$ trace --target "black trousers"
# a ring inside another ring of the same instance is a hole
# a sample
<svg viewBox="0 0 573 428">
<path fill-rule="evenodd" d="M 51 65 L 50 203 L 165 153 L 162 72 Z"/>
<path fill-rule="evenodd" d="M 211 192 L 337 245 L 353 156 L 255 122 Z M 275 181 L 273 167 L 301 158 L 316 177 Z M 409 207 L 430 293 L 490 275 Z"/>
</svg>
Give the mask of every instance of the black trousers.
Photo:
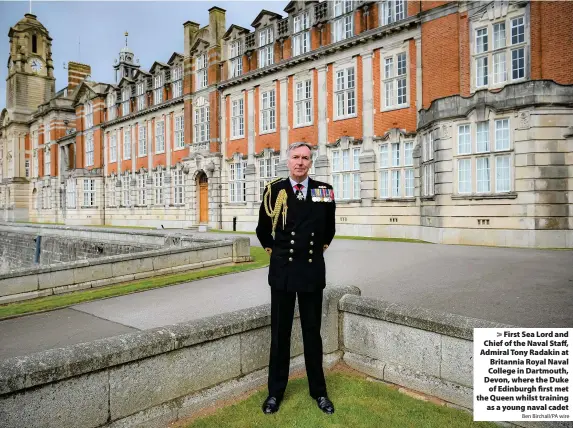
<svg viewBox="0 0 573 428">
<path fill-rule="evenodd" d="M 271 341 L 268 383 L 269 395 L 282 399 L 288 382 L 290 358 L 291 335 L 296 298 L 298 294 L 299 311 L 303 337 L 304 355 L 310 394 L 313 398 L 327 395 L 326 386 L 322 364 L 323 360 L 323 350 L 320 332 L 322 317 L 322 302 L 323 294 L 322 290 L 314 292 L 288 292 L 271 290 Z"/>
</svg>

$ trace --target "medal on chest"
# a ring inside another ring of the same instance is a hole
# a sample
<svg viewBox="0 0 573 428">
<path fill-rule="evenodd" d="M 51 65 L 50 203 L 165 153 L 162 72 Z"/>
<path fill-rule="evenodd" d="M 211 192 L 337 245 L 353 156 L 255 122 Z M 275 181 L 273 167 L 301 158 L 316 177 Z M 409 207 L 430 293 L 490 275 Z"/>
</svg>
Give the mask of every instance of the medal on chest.
<svg viewBox="0 0 573 428">
<path fill-rule="evenodd" d="M 304 195 L 303 195 L 302 191 L 298 190 L 296 196 L 298 200 L 302 201 L 304 199 Z"/>
</svg>

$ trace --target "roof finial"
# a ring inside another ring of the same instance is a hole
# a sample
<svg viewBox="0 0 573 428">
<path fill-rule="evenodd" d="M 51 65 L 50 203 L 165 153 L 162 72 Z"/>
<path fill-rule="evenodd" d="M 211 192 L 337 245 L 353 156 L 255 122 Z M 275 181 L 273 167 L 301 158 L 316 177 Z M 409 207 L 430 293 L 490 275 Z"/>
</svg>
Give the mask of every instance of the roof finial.
<svg viewBox="0 0 573 428">
<path fill-rule="evenodd" d="M 126 31 L 124 35 L 125 35 L 126 39 L 126 48 L 128 46 L 128 42 L 127 38 L 128 36 L 128 32 Z"/>
</svg>

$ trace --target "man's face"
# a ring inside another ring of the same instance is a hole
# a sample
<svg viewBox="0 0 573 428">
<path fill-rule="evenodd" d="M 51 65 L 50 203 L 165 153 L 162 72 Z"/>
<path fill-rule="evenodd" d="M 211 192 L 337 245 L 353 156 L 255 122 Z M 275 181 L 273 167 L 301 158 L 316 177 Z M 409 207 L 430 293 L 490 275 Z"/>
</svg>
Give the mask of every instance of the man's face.
<svg viewBox="0 0 573 428">
<path fill-rule="evenodd" d="M 312 164 L 311 153 L 308 147 L 302 146 L 290 151 L 290 155 L 287 164 L 290 173 L 290 177 L 294 180 L 298 182 L 302 182 L 308 176 L 308 172 L 311 165 Z"/>
</svg>

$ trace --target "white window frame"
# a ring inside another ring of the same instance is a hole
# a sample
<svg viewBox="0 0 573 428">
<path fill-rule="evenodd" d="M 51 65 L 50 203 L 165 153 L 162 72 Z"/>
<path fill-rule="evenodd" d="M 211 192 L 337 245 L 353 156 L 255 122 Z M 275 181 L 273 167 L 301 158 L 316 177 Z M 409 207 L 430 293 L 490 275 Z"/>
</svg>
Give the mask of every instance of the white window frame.
<svg viewBox="0 0 573 428">
<path fill-rule="evenodd" d="M 408 108 L 410 104 L 410 100 L 409 79 L 410 75 L 409 70 L 409 59 L 408 50 L 406 49 L 385 55 L 381 55 L 381 86 L 382 90 L 381 97 L 381 111 L 387 111 Z M 402 95 L 399 92 L 401 88 L 406 92 Z"/>
<path fill-rule="evenodd" d="M 295 79 L 293 91 L 294 91 L 294 99 L 293 120 L 294 128 L 305 127 L 313 124 L 313 91 L 312 78 L 310 77 Z"/>
<path fill-rule="evenodd" d="M 500 88 L 508 84 L 529 80 L 530 70 L 529 57 L 530 39 L 528 15 L 521 9 L 499 19 L 491 20 L 483 20 L 474 24 L 471 31 L 471 52 L 472 56 L 471 79 L 471 88 L 472 92 L 483 89 L 493 89 Z M 517 51 L 522 53 L 517 68 L 514 56 Z M 514 72 L 519 69 L 523 71 L 518 76 L 514 76 Z M 515 21 L 521 21 L 520 27 L 514 27 Z M 487 46 L 483 46 L 484 35 L 487 39 Z M 514 34 L 514 28 L 522 29 Z"/>
<path fill-rule="evenodd" d="M 174 150 L 179 150 L 184 149 L 185 145 L 184 136 L 184 115 L 179 115 L 174 117 L 174 142 L 175 146 Z"/>
<path fill-rule="evenodd" d="M 259 183 L 258 190 L 258 201 L 261 202 L 263 201 L 262 197 L 263 197 L 265 187 L 269 182 L 278 177 L 277 173 L 280 157 L 279 155 L 270 155 L 258 159 L 257 163 L 258 183 Z"/>
<path fill-rule="evenodd" d="M 83 178 L 83 207 L 92 207 L 96 206 L 96 192 L 95 179 L 89 179 Z"/>
<path fill-rule="evenodd" d="M 435 194 L 435 171 L 434 152 L 435 148 L 434 145 L 433 132 L 432 131 L 422 135 L 422 158 L 421 173 L 422 177 L 421 194 L 422 197 L 433 197 Z"/>
<path fill-rule="evenodd" d="M 334 120 L 340 120 L 358 116 L 357 115 L 357 71 L 356 62 L 336 66 L 333 75 L 334 100 L 333 105 L 333 113 Z M 339 100 L 343 101 L 342 102 L 343 113 L 341 114 L 339 110 Z"/>
<path fill-rule="evenodd" d="M 245 137 L 244 114 L 244 99 L 243 97 L 234 99 L 231 100 L 231 140 L 243 138 Z"/>
<path fill-rule="evenodd" d="M 512 137 L 512 120 L 508 117 L 498 117 L 485 121 L 488 126 L 487 141 L 484 134 L 485 130 L 479 125 L 485 122 L 461 122 L 456 125 L 455 130 L 454 175 L 455 179 L 454 188 L 454 194 L 460 196 L 503 195 L 514 192 L 514 175 L 513 171 L 514 159 L 514 151 Z M 470 131 L 470 151 L 460 150 L 460 130 L 469 126 Z M 501 170 L 507 174 L 504 178 L 507 182 L 507 186 L 500 188 L 499 174 Z M 500 165 L 503 160 L 508 165 Z M 464 188 L 461 183 L 468 183 Z M 461 165 L 468 167 L 462 169 Z M 488 172 L 484 174 L 484 170 Z"/>
<path fill-rule="evenodd" d="M 130 207 L 131 205 L 131 176 L 132 175 L 127 172 L 121 176 L 122 202 L 122 206 L 126 207 Z"/>
<path fill-rule="evenodd" d="M 131 129 L 129 126 L 128 128 L 124 128 L 123 135 L 123 159 L 126 160 L 130 160 L 131 158 Z"/>
<path fill-rule="evenodd" d="M 153 94 L 154 92 L 154 105 L 162 104 L 163 100 L 163 72 L 160 72 L 154 76 L 153 80 L 154 86 L 153 84 L 154 89 Z"/>
<path fill-rule="evenodd" d="M 164 205 L 165 201 L 164 194 L 165 171 L 161 168 L 154 172 L 153 176 L 154 198 L 154 205 L 160 205 L 158 206 Z"/>
<path fill-rule="evenodd" d="M 379 188 L 379 198 L 386 200 L 415 198 L 414 167 L 413 155 L 414 145 L 414 141 L 407 139 L 400 139 L 397 141 L 387 141 L 381 142 L 378 146 Z"/>
<path fill-rule="evenodd" d="M 194 106 L 194 119 L 195 117 L 194 126 L 194 143 L 204 143 L 210 141 L 210 109 L 208 103 L 200 107 Z"/>
<path fill-rule="evenodd" d="M 360 192 L 360 173 L 359 158 L 361 150 L 359 146 L 353 146 L 351 145 L 347 148 L 340 147 L 331 150 L 331 177 L 335 198 L 338 200 L 352 201 L 361 199 Z"/>
<path fill-rule="evenodd" d="M 179 63 L 173 67 L 171 71 L 172 89 L 172 98 L 177 98 L 183 95 L 182 74 L 182 67 Z"/>
<path fill-rule="evenodd" d="M 136 86 L 137 107 L 137 111 L 141 111 L 145 109 L 145 82 L 141 81 L 143 82 L 138 82 Z"/>
<path fill-rule="evenodd" d="M 117 193 L 116 191 L 117 177 L 113 175 L 106 179 L 105 183 L 107 187 L 107 189 L 105 195 L 107 199 L 107 206 L 110 207 L 116 207 L 117 205 Z"/>
<path fill-rule="evenodd" d="M 86 167 L 95 165 L 94 164 L 94 145 L 93 132 L 88 132 L 85 137 L 85 163 Z"/>
<path fill-rule="evenodd" d="M 26 178 L 30 178 L 30 161 L 31 160 L 27 159 L 25 161 L 25 176 Z"/>
<path fill-rule="evenodd" d="M 274 33 L 272 25 L 266 27 L 259 30 L 258 38 L 259 42 L 258 57 L 258 64 L 259 68 L 262 68 L 274 64 Z"/>
<path fill-rule="evenodd" d="M 243 50 L 243 43 L 241 39 L 237 39 L 231 41 L 229 45 L 229 78 L 239 77 L 243 72 L 242 56 Z"/>
<path fill-rule="evenodd" d="M 38 145 L 38 133 L 39 132 L 35 131 L 32 134 L 32 140 L 33 156 L 32 161 L 33 177 L 36 178 L 38 177 Z"/>
<path fill-rule="evenodd" d="M 77 189 L 76 178 L 70 177 L 66 180 L 66 207 L 69 208 L 76 208 L 77 200 Z"/>
<path fill-rule="evenodd" d="M 245 172 L 247 165 L 247 161 L 243 160 L 238 160 L 229 164 L 229 203 L 242 203 L 246 202 L 246 181 Z"/>
<path fill-rule="evenodd" d="M 147 125 L 144 123 L 139 125 L 138 132 L 138 157 L 143 157 L 147 156 Z"/>
<path fill-rule="evenodd" d="M 51 176 L 51 152 L 49 144 L 44 151 L 44 176 Z"/>
<path fill-rule="evenodd" d="M 206 53 L 202 53 L 196 57 L 195 64 L 196 62 L 197 90 L 203 89 L 208 86 L 208 59 Z"/>
<path fill-rule="evenodd" d="M 85 104 L 85 129 L 89 129 L 93 127 L 93 103 L 90 101 Z"/>
<path fill-rule="evenodd" d="M 127 87 L 122 90 L 122 116 L 126 116 L 130 114 L 130 108 L 131 88 Z"/>
<path fill-rule="evenodd" d="M 260 125 L 259 133 L 260 135 L 269 133 L 276 132 L 276 88 L 265 90 L 260 90 L 260 118 L 259 127 Z"/>
<path fill-rule="evenodd" d="M 108 116 L 108 121 L 114 120 L 117 116 L 116 95 L 114 91 L 113 91 L 108 94 L 108 96 L 106 100 L 107 104 Z"/>
<path fill-rule="evenodd" d="M 111 131 L 110 136 L 109 159 L 110 163 L 117 162 L 117 138 L 116 131 Z"/>
<path fill-rule="evenodd" d="M 310 15 L 309 11 L 304 11 L 293 17 L 292 53 L 292 57 L 297 56 L 311 51 L 310 23 Z"/>
<path fill-rule="evenodd" d="M 389 0 L 380 2 L 380 6 L 379 9 L 381 25 L 388 25 L 404 19 L 406 18 L 407 12 L 407 2 L 404 0 Z"/>
<path fill-rule="evenodd" d="M 333 11 L 332 32 L 332 41 L 335 43 L 350 38 L 354 36 L 354 7 L 353 0 L 336 0 L 332 3 Z"/>
<path fill-rule="evenodd" d="M 174 180 L 173 193 L 174 191 L 173 197 L 174 205 L 185 205 L 184 194 L 185 196 L 184 187 L 185 189 L 184 182 L 184 174 L 182 169 L 175 169 L 173 176 Z"/>
<path fill-rule="evenodd" d="M 143 206 L 147 205 L 146 194 L 147 196 L 147 173 L 141 173 L 137 174 L 137 183 L 138 201 L 138 205 Z"/>
<path fill-rule="evenodd" d="M 155 123 L 155 154 L 160 154 L 165 153 L 165 122 L 162 120 L 160 120 Z"/>
</svg>

